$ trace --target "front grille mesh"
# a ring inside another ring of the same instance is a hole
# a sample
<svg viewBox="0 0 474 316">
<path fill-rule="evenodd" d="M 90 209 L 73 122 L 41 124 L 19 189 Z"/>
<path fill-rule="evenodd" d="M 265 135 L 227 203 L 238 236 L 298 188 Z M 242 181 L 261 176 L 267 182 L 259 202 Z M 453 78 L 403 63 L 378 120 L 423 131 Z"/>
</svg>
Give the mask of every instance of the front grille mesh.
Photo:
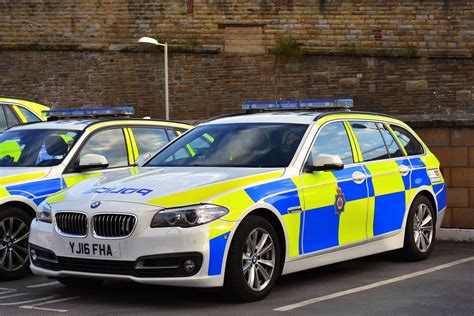
<svg viewBox="0 0 474 316">
<path fill-rule="evenodd" d="M 116 238 L 125 237 L 129 236 L 132 232 L 135 226 L 136 222 L 136 218 L 131 215 L 119 214 L 98 214 L 93 217 L 93 227 L 95 235 L 100 237 L 111 238 Z"/>
<path fill-rule="evenodd" d="M 75 236 L 87 236 L 87 218 L 85 214 L 70 212 L 62 212 L 55 215 L 56 220 L 56 224 L 58 228 L 62 233 Z"/>
</svg>

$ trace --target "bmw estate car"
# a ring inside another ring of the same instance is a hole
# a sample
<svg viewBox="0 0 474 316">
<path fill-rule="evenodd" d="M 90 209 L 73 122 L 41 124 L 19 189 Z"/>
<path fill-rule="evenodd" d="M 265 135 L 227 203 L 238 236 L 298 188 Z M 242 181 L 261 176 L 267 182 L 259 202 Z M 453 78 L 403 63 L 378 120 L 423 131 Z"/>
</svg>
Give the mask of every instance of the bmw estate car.
<svg viewBox="0 0 474 316">
<path fill-rule="evenodd" d="M 298 111 L 290 111 L 287 104 L 246 104 L 248 108 L 270 107 L 274 111 L 225 117 L 203 123 L 168 145 L 138 168 L 134 174 L 120 179 L 104 176 L 88 179 L 71 188 L 51 197 L 40 205 L 37 217 L 32 223 L 30 238 L 31 270 L 36 274 L 54 278 L 68 286 L 98 285 L 104 280 L 127 280 L 141 283 L 198 287 L 223 287 L 226 293 L 237 300 L 252 301 L 264 298 L 274 286 L 278 276 L 354 258 L 397 249 L 409 260 L 425 259 L 433 249 L 436 231 L 442 221 L 446 207 L 446 188 L 437 158 L 407 124 L 387 115 L 350 111 L 307 111 L 306 108 L 351 104 L 351 100 L 296 102 Z"/>
<path fill-rule="evenodd" d="M 187 124 L 141 119 L 119 119 L 101 118 L 84 120 L 73 119 L 22 125 L 11 128 L 0 135 L 0 279 L 10 279 L 18 277 L 26 273 L 29 267 L 28 252 L 28 234 L 31 220 L 36 217 L 37 206 L 50 195 L 90 177 L 122 170 L 129 172 L 139 156 L 153 153 L 191 127 Z M 104 116 L 103 110 L 87 109 L 88 113 Z M 78 109 L 64 112 L 78 115 Z M 53 110 L 53 114 L 58 115 L 59 110 Z M 107 108 L 108 113 L 113 110 Z"/>
</svg>

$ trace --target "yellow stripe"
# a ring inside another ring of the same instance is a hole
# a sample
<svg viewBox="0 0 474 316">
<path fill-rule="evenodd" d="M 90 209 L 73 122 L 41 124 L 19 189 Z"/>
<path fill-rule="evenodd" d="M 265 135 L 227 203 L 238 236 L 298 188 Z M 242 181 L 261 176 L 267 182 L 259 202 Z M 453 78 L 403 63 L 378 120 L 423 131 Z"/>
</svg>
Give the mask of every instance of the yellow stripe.
<svg viewBox="0 0 474 316">
<path fill-rule="evenodd" d="M 239 219 L 242 213 L 255 203 L 247 194 L 246 194 L 244 190 L 238 190 L 224 195 L 217 198 L 209 202 L 211 203 L 223 206 L 229 209 L 231 212 L 223 218 L 226 220 L 234 221 Z"/>
<path fill-rule="evenodd" d="M 0 185 L 4 185 L 22 181 L 37 179 L 46 176 L 46 173 L 42 172 L 37 172 L 39 173 L 34 173 L 18 175 L 4 177 L 0 177 Z"/>
<path fill-rule="evenodd" d="M 89 178 L 99 176 L 103 174 L 102 172 L 97 172 L 99 173 L 84 174 L 68 176 L 66 176 L 63 178 L 68 188 L 80 182 Z"/>
<path fill-rule="evenodd" d="M 367 204 L 368 209 L 367 216 L 367 238 L 372 238 L 374 235 L 373 230 L 375 211 L 375 197 L 370 197 L 366 200 L 368 200 L 368 206 Z"/>
<path fill-rule="evenodd" d="M 21 111 L 18 106 L 14 105 L 13 104 L 13 108 L 14 110 L 20 118 L 20 119 L 23 123 L 27 123 L 28 121 L 24 115 Z"/>
<path fill-rule="evenodd" d="M 283 174 L 280 172 L 271 172 L 242 178 L 218 183 L 190 190 L 184 191 L 174 194 L 150 200 L 146 203 L 167 207 L 171 207 L 195 204 L 209 199 L 213 197 L 231 190 L 246 186 L 258 182 L 280 177 Z"/>
<path fill-rule="evenodd" d="M 213 143 L 215 139 L 211 136 L 209 134 L 205 133 L 204 135 L 203 133 L 203 137 L 204 137 L 212 143 L 212 141 Z"/>
<path fill-rule="evenodd" d="M 359 241 L 365 240 L 367 233 L 366 229 L 367 221 L 367 213 L 368 199 L 361 199 L 352 201 L 346 203 L 344 210 L 340 215 L 338 233 L 339 245 L 347 244 Z"/>
<path fill-rule="evenodd" d="M 5 196 L 10 196 L 9 192 L 5 189 L 7 188 L 0 187 L 0 198 L 7 197 Z"/>
<path fill-rule="evenodd" d="M 47 203 L 51 204 L 61 202 L 65 200 L 66 190 L 68 189 L 65 189 L 49 196 L 46 200 Z"/>
<path fill-rule="evenodd" d="M 134 136 L 133 132 L 131 128 L 128 128 L 131 144 L 134 154 L 134 161 L 138 158 L 140 154 L 137 146 L 135 137 Z"/>
<path fill-rule="evenodd" d="M 344 122 L 344 124 L 348 133 L 351 144 L 352 151 L 353 151 L 354 162 L 362 162 L 363 160 L 362 154 L 360 148 L 360 147 L 353 131 L 352 128 L 348 122 Z"/>
<path fill-rule="evenodd" d="M 187 130 L 193 128 L 193 126 L 185 124 L 179 123 L 167 122 L 161 121 L 133 120 L 119 120 L 115 121 L 105 122 L 95 124 L 86 129 L 89 131 L 93 131 L 99 128 L 112 126 L 123 125 L 129 126 L 142 125 L 158 126 L 171 127 L 186 129 Z"/>
<path fill-rule="evenodd" d="M 236 223 L 232 222 L 228 222 L 221 220 L 219 220 L 209 224 L 209 239 L 212 239 L 220 236 L 226 233 L 231 231 L 233 226 Z"/>
<path fill-rule="evenodd" d="M 195 153 L 191 146 L 188 144 L 186 144 L 186 146 L 190 154 L 190 155 L 194 157 L 195 155 Z"/>
<path fill-rule="evenodd" d="M 404 127 L 405 127 L 411 131 L 411 130 L 408 125 L 397 119 L 389 117 L 373 114 L 350 114 L 350 111 L 349 114 L 334 114 L 325 116 L 316 122 L 319 126 L 329 121 L 341 119 L 350 120 L 375 120 L 393 123 L 395 123 Z"/>
<path fill-rule="evenodd" d="M 399 147 L 402 151 L 405 156 L 407 156 L 407 153 L 404 147 L 399 139 L 395 133 L 392 129 L 388 123 L 387 126 L 387 127 L 395 139 Z"/>
<path fill-rule="evenodd" d="M 128 128 L 124 128 L 123 130 L 125 137 L 126 141 L 127 151 L 128 161 L 129 165 L 133 165 L 134 161 L 135 161 L 134 156 L 135 156 L 133 151 L 130 138 L 129 130 Z"/>
</svg>

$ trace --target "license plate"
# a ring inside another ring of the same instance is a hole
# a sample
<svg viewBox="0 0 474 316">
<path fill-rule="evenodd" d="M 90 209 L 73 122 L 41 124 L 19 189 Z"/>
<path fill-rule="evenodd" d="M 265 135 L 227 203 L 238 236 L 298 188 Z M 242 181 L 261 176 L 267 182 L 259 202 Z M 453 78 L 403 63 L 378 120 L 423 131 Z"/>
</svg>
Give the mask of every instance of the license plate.
<svg viewBox="0 0 474 316">
<path fill-rule="evenodd" d="M 72 255 L 79 256 L 96 257 L 109 258 L 116 258 L 120 257 L 120 251 L 119 244 L 103 243 L 90 243 L 86 242 L 66 241 L 66 247 L 67 251 Z"/>
</svg>

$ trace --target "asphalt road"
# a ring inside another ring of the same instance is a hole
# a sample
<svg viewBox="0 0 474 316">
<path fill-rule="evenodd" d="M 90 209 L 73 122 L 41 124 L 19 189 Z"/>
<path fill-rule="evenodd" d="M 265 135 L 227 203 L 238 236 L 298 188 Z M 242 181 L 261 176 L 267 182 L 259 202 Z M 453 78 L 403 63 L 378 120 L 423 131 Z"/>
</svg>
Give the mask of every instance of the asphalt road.
<svg viewBox="0 0 474 316">
<path fill-rule="evenodd" d="M 332 265 L 281 277 L 275 289 L 264 301 L 239 305 L 229 301 L 222 296 L 219 290 L 164 287 L 111 282 L 98 289 L 90 290 L 69 289 L 52 280 L 32 275 L 20 280 L 0 283 L 0 315 L 119 315 L 172 314 L 194 314 L 244 315 L 289 314 L 308 315 L 321 314 L 354 315 L 363 314 L 474 315 L 474 244 L 439 243 L 438 243 L 429 259 L 421 262 L 408 263 L 400 260 L 392 254 L 383 254 Z"/>
</svg>

